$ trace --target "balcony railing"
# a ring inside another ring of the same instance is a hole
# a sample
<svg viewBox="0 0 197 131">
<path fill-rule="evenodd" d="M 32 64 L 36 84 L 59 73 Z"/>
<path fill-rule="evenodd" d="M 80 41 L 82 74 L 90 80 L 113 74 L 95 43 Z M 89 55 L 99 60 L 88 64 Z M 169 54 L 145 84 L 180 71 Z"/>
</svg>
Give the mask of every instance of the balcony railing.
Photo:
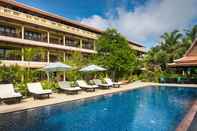
<svg viewBox="0 0 197 131">
<path fill-rule="evenodd" d="M 50 43 L 54 44 L 63 45 L 64 45 L 63 40 L 64 39 L 59 39 L 50 37 Z"/>
<path fill-rule="evenodd" d="M 94 50 L 86 49 L 83 48 L 70 46 L 66 45 L 62 45 L 54 44 L 46 42 L 42 42 L 33 40 L 29 40 L 25 39 L 17 38 L 5 36 L 1 36 L 0 34 L 0 40 L 6 42 L 16 43 L 22 45 L 28 46 L 41 47 L 53 49 L 62 50 L 76 51 L 90 53 L 98 53 Z"/>
<path fill-rule="evenodd" d="M 41 38 L 43 37 L 37 37 L 26 35 L 28 36 L 24 36 L 25 39 L 30 40 L 43 42 L 47 42 L 47 38 L 45 37 Z"/>
<path fill-rule="evenodd" d="M 42 18 L 35 16 L 20 12 L 10 9 L 0 6 L 0 16 L 2 16 L 23 21 L 38 25 L 43 26 L 54 29 L 70 33 L 86 37 L 94 39 L 97 39 L 98 35 L 89 31 L 84 30 L 67 25 L 59 23 L 43 18 Z"/>
<path fill-rule="evenodd" d="M 10 33 L 6 32 L 0 32 L 0 35 L 3 36 L 7 36 L 12 37 L 21 38 L 21 35 L 18 33 L 14 33 L 8 32 Z"/>
</svg>

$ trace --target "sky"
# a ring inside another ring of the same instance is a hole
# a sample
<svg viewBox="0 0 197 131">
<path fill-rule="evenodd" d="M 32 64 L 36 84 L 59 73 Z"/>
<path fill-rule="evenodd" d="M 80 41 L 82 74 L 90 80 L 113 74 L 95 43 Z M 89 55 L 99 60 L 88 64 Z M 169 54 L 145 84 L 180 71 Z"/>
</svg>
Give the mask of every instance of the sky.
<svg viewBox="0 0 197 131">
<path fill-rule="evenodd" d="M 193 25 L 197 24 L 197 0 L 16 0 L 17 2 L 21 2 L 32 6 L 70 19 L 79 21 L 84 24 L 98 28 L 104 30 L 108 28 L 115 28 L 124 36 L 129 40 L 136 42 L 143 45 L 147 48 L 150 48 L 157 44 L 161 39 L 160 38 L 161 35 L 166 32 L 170 32 L 174 30 L 179 30 L 190 29 Z"/>
</svg>

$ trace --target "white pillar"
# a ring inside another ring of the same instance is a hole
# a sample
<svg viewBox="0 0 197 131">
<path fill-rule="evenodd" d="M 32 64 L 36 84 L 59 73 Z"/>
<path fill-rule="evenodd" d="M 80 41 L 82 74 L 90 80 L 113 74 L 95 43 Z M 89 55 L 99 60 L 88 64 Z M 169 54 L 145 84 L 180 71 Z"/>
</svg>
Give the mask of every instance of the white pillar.
<svg viewBox="0 0 197 131">
<path fill-rule="evenodd" d="M 84 47 L 83 46 L 83 42 L 81 38 L 80 40 L 80 48 Z"/>
<path fill-rule="evenodd" d="M 21 33 L 22 37 L 21 37 L 23 41 L 24 37 L 24 26 L 21 27 L 22 35 Z"/>
<path fill-rule="evenodd" d="M 48 45 L 50 42 L 50 34 L 51 33 L 47 32 L 47 39 Z"/>
<path fill-rule="evenodd" d="M 66 54 L 64 50 L 63 56 L 64 54 L 63 59 L 65 63 L 66 60 L 66 55 L 65 57 Z M 64 47 L 66 45 L 65 38 L 65 34 L 63 37 L 63 41 Z M 65 82 L 66 79 L 66 75 L 64 71 L 63 73 L 63 79 Z"/>
<path fill-rule="evenodd" d="M 50 63 L 50 52 L 48 48 L 47 53 L 47 62 Z M 47 32 L 47 42 L 49 45 L 50 41 L 50 34 L 51 33 Z"/>
<path fill-rule="evenodd" d="M 65 39 L 65 35 L 63 35 L 63 43 L 64 47 L 66 44 Z"/>
<path fill-rule="evenodd" d="M 21 26 L 21 39 L 24 40 L 24 26 Z M 24 48 L 21 48 L 22 58 L 21 56 L 21 61 L 24 61 Z M 22 83 L 24 80 L 24 74 L 22 72 L 21 79 Z"/>
</svg>

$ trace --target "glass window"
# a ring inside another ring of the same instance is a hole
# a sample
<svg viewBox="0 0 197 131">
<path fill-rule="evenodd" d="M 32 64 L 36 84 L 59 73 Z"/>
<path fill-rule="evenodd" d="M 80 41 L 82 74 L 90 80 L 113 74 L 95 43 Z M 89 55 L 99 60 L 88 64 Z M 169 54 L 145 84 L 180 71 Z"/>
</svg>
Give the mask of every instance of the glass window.
<svg viewBox="0 0 197 131">
<path fill-rule="evenodd" d="M 94 40 L 87 39 L 83 39 L 85 40 L 82 40 L 82 48 L 86 49 L 90 49 L 93 50 L 94 48 Z"/>
<path fill-rule="evenodd" d="M 22 54 L 21 56 L 22 53 L 20 48 L 8 48 L 0 47 L 0 59 L 3 60 L 21 60 Z"/>
<path fill-rule="evenodd" d="M 25 30 L 24 37 L 26 39 L 30 40 L 39 41 L 46 42 L 47 41 L 47 37 L 46 33 L 37 32 L 35 31 Z"/>
<path fill-rule="evenodd" d="M 80 47 L 80 39 L 77 38 L 73 36 L 66 36 L 65 39 L 65 45 L 68 46 L 76 47 Z"/>
</svg>

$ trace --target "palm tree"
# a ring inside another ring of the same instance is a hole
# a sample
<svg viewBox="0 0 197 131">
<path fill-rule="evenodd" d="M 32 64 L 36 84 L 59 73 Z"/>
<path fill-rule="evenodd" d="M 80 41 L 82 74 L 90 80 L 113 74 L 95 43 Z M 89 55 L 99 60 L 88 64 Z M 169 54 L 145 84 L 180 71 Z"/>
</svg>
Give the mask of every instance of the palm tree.
<svg viewBox="0 0 197 131">
<path fill-rule="evenodd" d="M 186 36 L 191 40 L 191 44 L 196 38 L 197 40 L 197 25 L 193 26 L 194 27 L 190 30 L 185 30 L 186 34 Z"/>
<path fill-rule="evenodd" d="M 163 45 L 165 49 L 169 49 L 173 47 L 174 46 L 176 46 L 179 42 L 179 41 L 182 37 L 183 35 L 177 30 L 175 30 L 175 31 L 167 33 L 163 33 L 165 34 L 160 37 L 163 39 L 163 44 L 161 45 Z"/>
<path fill-rule="evenodd" d="M 169 33 L 163 33 L 165 34 L 161 36 L 163 40 L 162 43 L 164 44 L 161 44 L 161 48 L 166 51 L 169 55 L 169 61 L 167 62 L 172 62 L 175 58 L 175 54 L 177 53 L 171 53 L 174 52 L 181 44 L 181 39 L 183 35 L 177 30 L 174 31 Z"/>
</svg>

